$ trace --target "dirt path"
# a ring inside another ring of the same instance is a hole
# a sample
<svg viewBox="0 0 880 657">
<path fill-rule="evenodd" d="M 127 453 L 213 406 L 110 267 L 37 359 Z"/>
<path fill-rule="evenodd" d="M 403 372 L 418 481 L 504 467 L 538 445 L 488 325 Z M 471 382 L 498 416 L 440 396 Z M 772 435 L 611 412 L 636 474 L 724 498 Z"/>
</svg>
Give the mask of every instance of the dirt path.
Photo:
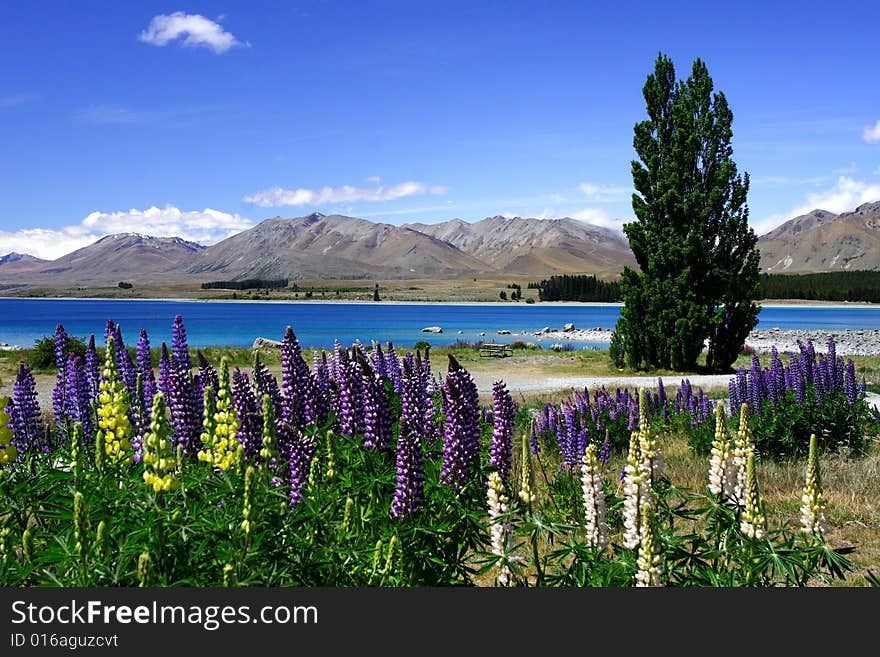
<svg viewBox="0 0 880 657">
<path fill-rule="evenodd" d="M 511 393 L 550 393 L 572 389 L 597 388 L 603 385 L 607 388 L 621 388 L 638 389 L 639 387 L 656 388 L 658 382 L 657 377 L 637 376 L 600 377 L 596 376 L 539 376 L 518 374 L 514 369 L 505 373 L 502 377 Z M 687 378 L 693 386 L 707 388 L 726 388 L 731 375 L 693 375 L 685 377 L 664 378 L 664 386 L 677 388 L 683 378 Z M 493 385 L 498 377 L 486 372 L 471 372 L 480 393 L 491 393 Z"/>
</svg>

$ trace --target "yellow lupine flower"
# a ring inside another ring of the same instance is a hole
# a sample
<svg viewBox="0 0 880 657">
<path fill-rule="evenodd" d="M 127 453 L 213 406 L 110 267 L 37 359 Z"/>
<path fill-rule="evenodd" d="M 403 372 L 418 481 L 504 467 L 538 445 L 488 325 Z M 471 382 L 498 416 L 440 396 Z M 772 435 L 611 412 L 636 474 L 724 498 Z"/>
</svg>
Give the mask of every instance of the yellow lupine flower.
<svg viewBox="0 0 880 657">
<path fill-rule="evenodd" d="M 116 465 L 129 464 L 133 462 L 133 449 L 131 443 L 132 430 L 128 415 L 129 405 L 124 387 L 119 378 L 113 336 L 108 338 L 103 379 L 100 385 L 99 405 L 97 411 L 98 425 L 103 434 L 104 449 L 110 463 Z"/>
<path fill-rule="evenodd" d="M 206 404 L 204 428 L 202 436 L 203 448 L 198 454 L 199 460 L 205 461 L 225 471 L 240 465 L 243 457 L 243 447 L 237 438 L 238 424 L 234 409 L 230 379 L 228 360 L 224 358 L 221 362 L 219 378 L 219 385 L 213 414 L 210 407 Z M 209 387 L 206 391 L 206 402 L 210 398 Z"/>
<path fill-rule="evenodd" d="M 802 496 L 801 517 L 802 532 L 821 538 L 828 531 L 824 513 L 825 503 L 822 491 L 818 460 L 818 451 L 816 434 L 812 434 L 810 440 L 809 456 L 806 473 L 806 481 Z"/>
<path fill-rule="evenodd" d="M 0 466 L 15 461 L 18 455 L 16 447 L 11 443 L 13 434 L 9 426 L 9 417 L 5 410 L 8 402 L 8 397 L 0 397 Z"/>
<path fill-rule="evenodd" d="M 143 461 L 146 466 L 143 475 L 145 483 L 152 486 L 155 492 L 165 492 L 176 489 L 178 482 L 173 476 L 174 461 L 170 437 L 170 430 L 166 414 L 166 407 L 163 393 L 159 392 L 154 397 L 152 410 L 150 431 L 145 435 L 143 443 Z"/>
</svg>

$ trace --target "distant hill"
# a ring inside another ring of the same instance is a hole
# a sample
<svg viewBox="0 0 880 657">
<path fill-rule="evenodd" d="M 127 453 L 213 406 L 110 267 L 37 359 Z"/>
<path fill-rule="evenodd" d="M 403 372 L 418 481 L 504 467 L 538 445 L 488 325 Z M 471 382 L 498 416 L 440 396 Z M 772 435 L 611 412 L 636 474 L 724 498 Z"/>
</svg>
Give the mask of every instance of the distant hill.
<svg viewBox="0 0 880 657">
<path fill-rule="evenodd" d="M 494 217 L 471 224 L 457 220 L 434 225 L 414 224 L 398 226 L 345 216 L 315 213 L 298 218 L 272 218 L 207 248 L 178 238 L 158 238 L 132 234 L 111 235 L 54 261 L 43 261 L 27 256 L 7 256 L 9 263 L 0 265 L 0 286 L 60 288 L 109 285 L 124 281 L 139 284 L 184 284 L 230 279 L 263 278 L 296 280 L 322 278 L 349 279 L 378 278 L 440 278 L 467 275 L 549 275 L 566 272 L 593 273 L 619 273 L 625 264 L 634 264 L 625 239 L 618 233 L 571 219 L 548 220 Z M 13 268 L 13 260 L 22 263 Z"/>
<path fill-rule="evenodd" d="M 448 242 L 464 252 L 481 260 L 496 269 L 511 274 L 536 275 L 559 273 L 619 273 L 625 265 L 636 266 L 625 236 L 621 233 L 569 218 L 549 220 L 530 218 L 494 216 L 475 223 L 468 223 L 458 219 L 436 224 L 407 224 L 410 228 Z"/>
<path fill-rule="evenodd" d="M 761 269 L 769 273 L 794 273 L 845 270 L 880 270 L 880 202 L 864 203 L 852 212 L 846 212 L 838 215 L 818 209 L 790 220 L 759 238 L 758 244 L 761 254 Z"/>
</svg>

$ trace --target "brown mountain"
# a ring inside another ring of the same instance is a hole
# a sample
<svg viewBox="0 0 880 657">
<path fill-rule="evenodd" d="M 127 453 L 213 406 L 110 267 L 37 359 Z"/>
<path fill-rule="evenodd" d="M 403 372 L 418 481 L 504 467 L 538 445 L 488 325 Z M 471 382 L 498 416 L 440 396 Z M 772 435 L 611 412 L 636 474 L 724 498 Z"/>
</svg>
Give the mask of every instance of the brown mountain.
<svg viewBox="0 0 880 657">
<path fill-rule="evenodd" d="M 759 238 L 758 247 L 761 252 L 761 269 L 769 273 L 797 273 L 842 270 L 880 269 L 880 202 L 862 204 L 853 211 L 837 215 L 823 210 L 814 210 L 807 214 L 792 219 Z"/>
<path fill-rule="evenodd" d="M 186 270 L 204 280 L 208 273 L 229 278 L 249 278 L 253 277 L 302 279 L 309 278 L 361 278 L 369 276 L 391 276 L 405 278 L 428 277 L 484 272 L 492 268 L 446 242 L 408 228 L 337 215 L 314 214 L 292 219 L 275 217 L 206 249 Z"/>
<path fill-rule="evenodd" d="M 625 265 L 636 266 L 626 239 L 621 233 L 569 218 L 549 220 L 530 218 L 494 216 L 472 224 L 458 219 L 436 224 L 407 224 L 408 227 L 451 243 L 464 252 L 485 262 L 497 270 L 510 274 L 537 275 L 557 273 L 619 273 Z"/>
<path fill-rule="evenodd" d="M 156 283 L 172 283 L 180 279 L 176 273 L 200 251 L 205 250 L 204 246 L 178 238 L 151 237 L 132 233 L 122 233 L 108 236 L 53 261 L 48 261 L 32 258 L 28 267 L 15 271 L 7 264 L 0 265 L 0 282 L 8 288 L 14 285 L 22 287 L 29 286 L 61 288 L 84 286 L 99 286 L 114 285 L 120 281 L 136 281 Z"/>
<path fill-rule="evenodd" d="M 61 288 L 114 285 L 122 280 L 136 284 L 190 284 L 216 280 L 252 278 L 288 278 L 292 280 L 315 278 L 357 279 L 368 278 L 435 278 L 483 274 L 519 274 L 539 276 L 561 272 L 618 273 L 625 264 L 634 264 L 625 239 L 621 234 L 571 219 L 546 220 L 494 217 L 470 224 L 459 219 L 435 225 L 416 224 L 397 226 L 344 216 L 315 214 L 296 218 L 272 218 L 207 248 L 178 238 L 159 238 L 130 234 L 111 235 L 54 261 L 43 261 L 27 256 L 8 255 L 0 265 L 0 286 Z"/>
</svg>

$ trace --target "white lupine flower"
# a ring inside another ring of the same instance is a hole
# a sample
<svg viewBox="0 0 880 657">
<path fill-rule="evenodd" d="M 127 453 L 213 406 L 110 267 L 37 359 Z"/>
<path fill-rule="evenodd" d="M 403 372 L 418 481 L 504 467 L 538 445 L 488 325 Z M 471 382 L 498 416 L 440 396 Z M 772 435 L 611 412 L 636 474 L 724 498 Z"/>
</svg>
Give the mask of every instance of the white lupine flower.
<svg viewBox="0 0 880 657">
<path fill-rule="evenodd" d="M 709 490 L 716 495 L 722 495 L 728 499 L 734 496 L 737 479 L 737 471 L 733 461 L 733 450 L 724 425 L 724 410 L 723 403 L 719 401 L 716 408 L 716 430 L 711 452 L 709 475 Z"/>
<path fill-rule="evenodd" d="M 536 502 L 536 496 L 533 491 L 532 480 L 533 478 L 531 466 L 531 454 L 527 435 L 523 433 L 522 442 L 522 470 L 521 487 L 517 495 L 524 504 L 530 505 Z"/>
<path fill-rule="evenodd" d="M 658 587 L 663 586 L 662 579 L 663 571 L 662 560 L 656 545 L 650 506 L 643 506 L 641 516 L 641 539 L 638 552 L 637 561 L 638 570 L 635 577 L 637 587 Z"/>
<path fill-rule="evenodd" d="M 817 450 L 817 440 L 815 434 L 811 434 L 809 454 L 806 472 L 806 481 L 802 496 L 801 517 L 802 532 L 821 538 L 828 530 L 824 513 L 825 503 L 822 492 Z"/>
<path fill-rule="evenodd" d="M 742 512 L 740 526 L 743 533 L 752 539 L 762 539 L 766 537 L 766 518 L 763 511 L 763 506 L 759 496 L 755 468 L 755 458 L 754 451 L 751 451 L 748 456 L 746 469 L 747 475 L 744 498 L 744 508 Z"/>
<path fill-rule="evenodd" d="M 644 491 L 644 476 L 641 466 L 642 462 L 639 444 L 639 432 L 632 432 L 624 473 L 623 488 L 624 500 L 623 523 L 624 527 L 623 544 L 626 548 L 633 549 L 637 548 L 640 542 L 641 535 L 640 530 L 640 519 L 642 500 L 642 495 Z"/>
<path fill-rule="evenodd" d="M 748 406 L 744 403 L 741 407 L 739 429 L 736 436 L 732 453 L 733 466 L 736 472 L 736 481 L 733 492 L 733 498 L 737 505 L 742 506 L 746 503 L 747 477 L 748 456 L 754 452 L 754 445 L 751 430 L 748 423 Z"/>
<path fill-rule="evenodd" d="M 639 441 L 641 460 L 641 468 L 649 484 L 653 483 L 654 479 L 662 473 L 664 465 L 661 451 L 655 434 L 647 419 L 647 393 L 643 387 L 639 393 Z"/>
<path fill-rule="evenodd" d="M 503 517 L 509 512 L 509 500 L 504 491 L 504 484 L 498 472 L 493 472 L 489 475 L 487 495 L 490 526 L 491 550 L 496 556 L 503 557 L 508 553 L 511 531 L 510 523 Z M 498 583 L 503 586 L 508 585 L 510 578 L 510 571 L 508 565 L 503 563 L 498 578 Z"/>
<path fill-rule="evenodd" d="M 607 533 L 606 510 L 604 490 L 604 481 L 599 465 L 597 454 L 598 450 L 596 444 L 590 444 L 586 450 L 581 468 L 582 480 L 583 501 L 585 512 L 585 522 L 587 541 L 590 546 L 600 550 L 604 549 L 607 545 Z"/>
</svg>

